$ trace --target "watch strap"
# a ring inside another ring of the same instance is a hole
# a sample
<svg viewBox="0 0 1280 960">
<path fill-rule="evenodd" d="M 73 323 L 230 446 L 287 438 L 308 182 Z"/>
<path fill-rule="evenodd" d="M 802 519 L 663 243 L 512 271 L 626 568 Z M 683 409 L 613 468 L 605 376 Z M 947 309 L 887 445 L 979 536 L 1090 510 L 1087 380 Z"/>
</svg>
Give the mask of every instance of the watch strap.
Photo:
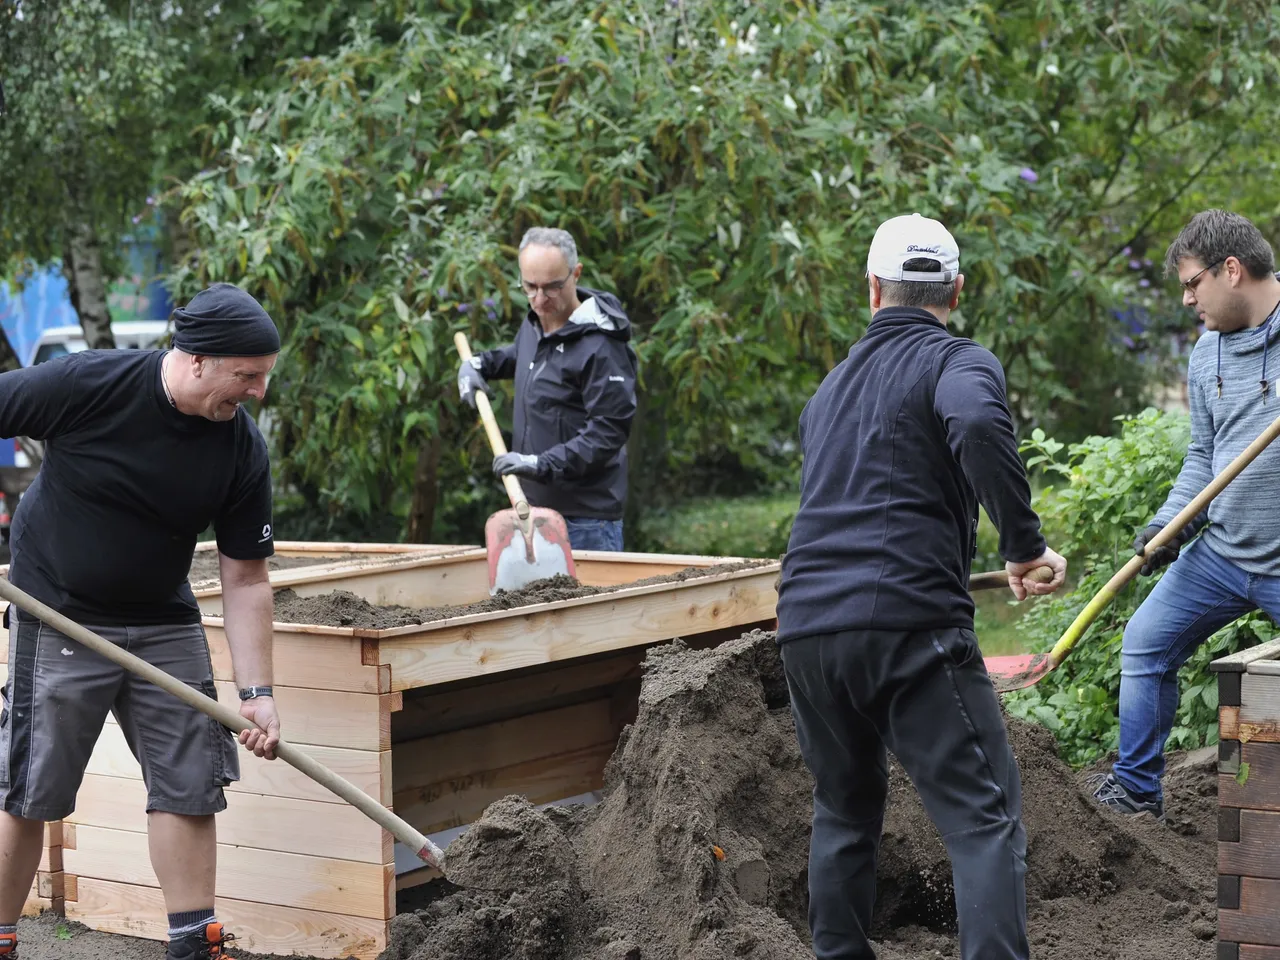
<svg viewBox="0 0 1280 960">
<path fill-rule="evenodd" d="M 239 696 L 241 701 L 245 701 L 261 697 L 273 697 L 273 688 L 269 685 L 257 685 L 239 689 Z"/>
</svg>

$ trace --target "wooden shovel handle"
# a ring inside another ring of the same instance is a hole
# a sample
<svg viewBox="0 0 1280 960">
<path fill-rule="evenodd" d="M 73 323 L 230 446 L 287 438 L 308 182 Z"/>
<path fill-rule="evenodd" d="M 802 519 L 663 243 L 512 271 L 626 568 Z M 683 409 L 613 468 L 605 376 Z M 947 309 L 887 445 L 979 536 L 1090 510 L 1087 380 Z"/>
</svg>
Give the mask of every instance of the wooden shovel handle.
<svg viewBox="0 0 1280 960">
<path fill-rule="evenodd" d="M 1009 587 L 1008 574 L 1003 570 L 998 570 L 971 575 L 968 584 L 968 591 L 1005 588 Z M 1046 565 L 1036 568 L 1027 575 L 1028 578 L 1041 583 L 1047 583 L 1053 580 L 1053 569 Z"/>
<path fill-rule="evenodd" d="M 6 577 L 0 577 L 0 596 L 49 625 L 64 635 L 157 686 L 237 733 L 258 728 L 234 710 L 207 696 L 69 619 L 13 585 Z M 276 747 L 276 755 L 324 787 L 350 803 L 416 853 L 424 862 L 443 871 L 443 851 L 424 835 L 351 783 L 281 738 Z M 317 848 L 323 852 L 325 837 L 315 837 Z"/>
<path fill-rule="evenodd" d="M 476 404 L 487 437 L 496 457 L 508 452 L 492 410 L 488 396 L 482 391 L 476 390 L 475 395 Z M 507 474 L 501 478 L 510 500 L 522 522 L 528 518 L 530 509 L 518 479 L 512 474 Z M 463 362 L 470 362 L 473 355 L 464 332 L 459 331 L 454 334 L 455 345 Z"/>
</svg>

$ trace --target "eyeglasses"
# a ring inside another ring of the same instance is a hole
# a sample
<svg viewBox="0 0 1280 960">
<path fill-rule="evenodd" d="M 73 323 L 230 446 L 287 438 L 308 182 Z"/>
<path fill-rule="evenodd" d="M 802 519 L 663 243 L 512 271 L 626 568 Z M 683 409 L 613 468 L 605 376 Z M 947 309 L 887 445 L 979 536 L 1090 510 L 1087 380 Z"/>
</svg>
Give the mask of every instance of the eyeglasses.
<svg viewBox="0 0 1280 960">
<path fill-rule="evenodd" d="M 1225 257 L 1207 266 L 1186 281 L 1181 281 L 1180 284 L 1185 291 L 1193 293 L 1198 285 L 1203 274 L 1224 262 Z"/>
<path fill-rule="evenodd" d="M 530 283 L 521 277 L 519 283 L 526 296 L 531 299 L 540 291 L 549 297 L 559 293 L 572 276 L 572 271 L 564 279 L 546 284 L 536 284 Z"/>
</svg>

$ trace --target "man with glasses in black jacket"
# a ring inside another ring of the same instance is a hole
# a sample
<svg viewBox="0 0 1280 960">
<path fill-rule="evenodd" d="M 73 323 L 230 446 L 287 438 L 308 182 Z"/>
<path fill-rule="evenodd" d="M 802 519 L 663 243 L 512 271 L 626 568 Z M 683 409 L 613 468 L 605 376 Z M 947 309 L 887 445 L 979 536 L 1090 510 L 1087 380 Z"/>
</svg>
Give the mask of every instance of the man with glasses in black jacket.
<svg viewBox="0 0 1280 960">
<path fill-rule="evenodd" d="M 951 856 L 963 960 L 1025 960 L 1028 956 L 1025 899 L 1025 838 L 1020 809 L 1020 781 L 997 699 L 974 634 L 974 605 L 967 589 L 981 503 L 996 526 L 1011 590 L 1017 598 L 1054 592 L 1064 582 L 1066 563 L 1042 538 L 1005 399 L 1004 371 L 989 350 L 946 329 L 963 284 L 957 244 L 941 223 L 912 214 L 882 223 L 870 247 L 868 270 L 872 319 L 865 334 L 821 384 L 799 419 L 803 461 L 800 504 L 783 564 L 778 607 L 780 643 L 801 750 L 816 781 L 809 872 L 810 924 L 818 960 L 875 960 L 868 934 L 875 897 L 876 865 L 888 784 L 886 749 L 892 751 L 914 783 Z M 1051 583 L 1037 584 L 1028 575 L 1042 564 L 1054 570 Z"/>
<path fill-rule="evenodd" d="M 615 295 L 577 285 L 582 269 L 573 237 L 563 229 L 533 228 L 526 232 L 519 247 L 520 286 L 531 304 L 513 343 L 481 353 L 459 367 L 457 378 L 460 397 L 474 409 L 476 389 L 492 395 L 488 382 L 495 379 L 515 379 L 511 452 L 494 458 L 494 474 L 519 476 L 530 504 L 554 509 L 565 517 L 572 549 L 623 550 L 622 521 L 627 491 L 626 445 L 636 408 L 637 357 L 631 345 L 630 321 Z"/>
</svg>

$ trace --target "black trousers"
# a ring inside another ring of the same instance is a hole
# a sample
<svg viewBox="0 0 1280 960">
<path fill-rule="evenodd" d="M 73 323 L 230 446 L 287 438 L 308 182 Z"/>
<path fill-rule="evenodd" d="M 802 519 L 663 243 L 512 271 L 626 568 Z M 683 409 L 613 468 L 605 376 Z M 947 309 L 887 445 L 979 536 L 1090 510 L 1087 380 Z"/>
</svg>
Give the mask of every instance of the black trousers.
<svg viewBox="0 0 1280 960">
<path fill-rule="evenodd" d="M 1021 784 L 998 702 L 972 631 L 955 628 L 922 632 L 854 631 L 797 639 L 780 645 L 802 754 L 815 779 L 813 825 L 809 864 L 810 924 L 817 960 L 875 960 L 868 936 L 874 903 L 876 868 L 888 784 L 887 749 L 892 751 L 915 785 L 948 850 L 952 865 L 963 960 L 1027 960 L 1029 951 L 1026 929 L 1025 870 L 1026 839 L 1021 819 Z"/>
</svg>

